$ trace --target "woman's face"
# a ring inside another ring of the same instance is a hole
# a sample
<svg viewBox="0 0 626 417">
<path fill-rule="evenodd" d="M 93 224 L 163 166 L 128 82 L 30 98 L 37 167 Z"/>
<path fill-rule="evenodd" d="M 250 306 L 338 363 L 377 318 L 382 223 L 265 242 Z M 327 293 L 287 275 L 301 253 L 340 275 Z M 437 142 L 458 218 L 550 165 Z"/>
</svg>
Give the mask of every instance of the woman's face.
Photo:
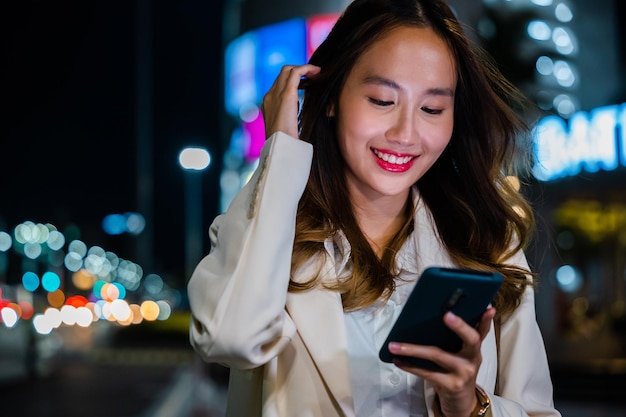
<svg viewBox="0 0 626 417">
<path fill-rule="evenodd" d="M 457 80 L 454 59 L 446 43 L 429 28 L 400 27 L 395 29 L 373 44 L 359 59 L 349 74 L 340 95 L 338 109 L 331 109 L 330 115 L 337 117 L 339 147 L 347 164 L 345 169 L 348 187 L 353 201 L 372 201 L 385 197 L 407 197 L 410 188 L 435 162 L 450 141 L 453 128 L 454 104 L 454 94 Z"/>
</svg>

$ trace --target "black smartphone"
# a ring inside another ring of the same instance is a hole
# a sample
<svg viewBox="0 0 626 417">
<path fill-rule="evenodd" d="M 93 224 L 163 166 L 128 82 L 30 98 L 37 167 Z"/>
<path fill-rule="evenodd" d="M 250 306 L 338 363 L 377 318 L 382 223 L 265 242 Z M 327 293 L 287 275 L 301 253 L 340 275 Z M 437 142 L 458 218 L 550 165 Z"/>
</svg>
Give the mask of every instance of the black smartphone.
<svg viewBox="0 0 626 417">
<path fill-rule="evenodd" d="M 462 340 L 443 323 L 443 316 L 447 311 L 451 311 L 472 326 L 476 326 L 486 309 L 493 300 L 503 281 L 501 273 L 448 268 L 431 267 L 425 270 L 418 280 L 405 305 L 379 352 L 380 359 L 385 362 L 392 362 L 394 357 L 388 350 L 388 344 L 393 341 L 423 345 L 436 346 L 450 352 L 458 352 L 462 346 Z M 442 370 L 436 363 L 422 359 L 403 357 L 415 366 L 433 370 Z"/>
</svg>

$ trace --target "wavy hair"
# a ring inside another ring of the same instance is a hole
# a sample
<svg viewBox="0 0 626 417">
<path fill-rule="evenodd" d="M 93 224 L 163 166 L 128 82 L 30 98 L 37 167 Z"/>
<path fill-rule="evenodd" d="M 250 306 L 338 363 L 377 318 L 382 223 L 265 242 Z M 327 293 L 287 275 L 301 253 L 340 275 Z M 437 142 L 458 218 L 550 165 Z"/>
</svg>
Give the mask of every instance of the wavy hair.
<svg viewBox="0 0 626 417">
<path fill-rule="evenodd" d="M 321 72 L 303 83 L 304 99 L 299 118 L 301 139 L 313 144 L 314 153 L 310 177 L 298 207 L 292 265 L 292 274 L 312 257 L 325 256 L 324 241 L 342 231 L 351 246 L 352 275 L 338 282 L 324 285 L 341 292 L 345 310 L 354 310 L 370 305 L 382 297 L 387 299 L 395 288 L 395 255 L 413 230 L 414 207 L 408 202 L 405 225 L 389 241 L 380 257 L 376 255 L 359 227 L 351 205 L 344 172 L 345 163 L 339 149 L 334 118 L 328 116 L 330 108 L 338 108 L 339 97 L 348 75 L 357 61 L 371 45 L 397 27 L 430 28 L 446 42 L 455 60 L 458 80 L 455 95 L 454 127 L 449 145 L 434 165 L 416 184 L 422 199 L 431 212 L 440 238 L 454 261 L 461 267 L 480 270 L 497 270 L 505 276 L 505 282 L 494 302 L 499 315 L 508 314 L 516 308 L 527 285 L 530 271 L 507 264 L 507 260 L 528 243 L 534 222 L 532 210 L 523 196 L 510 185 L 506 178 L 528 164 L 527 125 L 515 109 L 524 104 L 524 97 L 500 73 L 486 55 L 466 37 L 459 22 L 443 0 L 354 0 L 340 17 L 326 39 L 311 56 L 310 63 L 321 67 Z M 320 271 L 306 282 L 290 281 L 290 291 L 304 291 L 321 284 L 322 279 Z"/>
</svg>

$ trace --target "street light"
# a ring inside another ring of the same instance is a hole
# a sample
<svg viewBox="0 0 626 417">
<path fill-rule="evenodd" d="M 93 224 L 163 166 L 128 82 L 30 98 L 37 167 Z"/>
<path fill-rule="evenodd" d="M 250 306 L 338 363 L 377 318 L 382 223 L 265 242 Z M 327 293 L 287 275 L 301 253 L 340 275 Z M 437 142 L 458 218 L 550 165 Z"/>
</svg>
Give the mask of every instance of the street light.
<svg viewBox="0 0 626 417">
<path fill-rule="evenodd" d="M 202 238 L 203 234 L 202 225 L 202 190 L 201 173 L 210 165 L 211 159 L 209 152 L 206 149 L 198 147 L 186 147 L 179 153 L 179 163 L 185 171 L 185 278 L 186 280 L 190 277 L 196 265 L 203 255 L 203 249 Z"/>
</svg>

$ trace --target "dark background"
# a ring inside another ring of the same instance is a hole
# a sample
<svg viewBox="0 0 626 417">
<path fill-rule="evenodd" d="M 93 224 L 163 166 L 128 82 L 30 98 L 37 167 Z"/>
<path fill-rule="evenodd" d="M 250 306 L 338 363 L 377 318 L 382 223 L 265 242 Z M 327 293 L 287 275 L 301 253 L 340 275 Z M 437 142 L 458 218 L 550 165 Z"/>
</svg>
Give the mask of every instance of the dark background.
<svg viewBox="0 0 626 417">
<path fill-rule="evenodd" d="M 62 230 L 71 225 L 77 226 L 82 240 L 89 246 L 98 245 L 133 261 L 140 239 L 131 235 L 107 236 L 102 232 L 101 221 L 106 214 L 138 211 L 137 152 L 151 152 L 153 198 L 151 239 L 154 251 L 153 272 L 164 274 L 181 284 L 183 263 L 184 174 L 178 163 L 178 153 L 186 144 L 208 147 L 213 157 L 211 167 L 202 174 L 204 219 L 203 236 L 218 210 L 218 183 L 221 155 L 219 124 L 222 105 L 222 6 L 220 1 L 148 1 L 121 1 L 13 2 L 0 6 L 5 34 L 2 41 L 3 71 L 0 95 L 3 105 L 0 142 L 0 230 L 10 233 L 20 222 L 50 223 Z M 145 75 L 149 89 L 142 97 L 150 97 L 150 117 L 142 119 L 151 135 L 152 149 L 137 149 L 138 94 L 137 79 Z M 147 71 L 137 73 L 140 53 L 148 57 Z M 150 50 L 141 52 L 137 35 L 149 40 Z M 140 13 L 146 19 L 148 26 L 138 25 Z"/>
</svg>

